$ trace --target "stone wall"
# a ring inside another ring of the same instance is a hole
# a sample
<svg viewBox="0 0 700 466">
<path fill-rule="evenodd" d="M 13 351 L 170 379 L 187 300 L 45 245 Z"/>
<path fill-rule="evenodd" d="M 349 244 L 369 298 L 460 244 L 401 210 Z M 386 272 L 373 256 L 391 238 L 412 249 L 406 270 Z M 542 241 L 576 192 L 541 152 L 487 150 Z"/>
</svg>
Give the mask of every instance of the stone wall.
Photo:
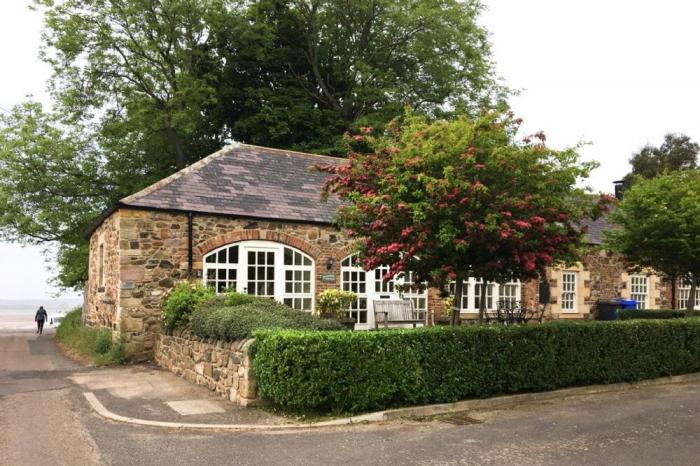
<svg viewBox="0 0 700 466">
<path fill-rule="evenodd" d="M 89 279 L 85 286 L 85 307 L 89 310 L 85 314 L 86 324 L 96 326 L 107 327 L 115 331 L 119 329 L 119 309 L 118 305 L 120 284 L 119 257 L 119 214 L 115 213 L 106 219 L 95 231 L 91 237 L 88 268 Z"/>
<path fill-rule="evenodd" d="M 110 268 L 108 273 L 110 283 L 103 294 L 108 297 L 113 310 L 108 324 L 125 339 L 127 351 L 134 360 L 144 360 L 152 357 L 156 335 L 161 332 L 161 301 L 178 281 L 186 279 L 201 280 L 204 254 L 223 245 L 245 240 L 267 240 L 289 245 L 306 253 L 315 260 L 315 293 L 340 286 L 340 263 L 351 251 L 351 242 L 342 232 L 331 226 L 269 221 L 254 221 L 199 214 L 193 216 L 193 274 L 188 276 L 188 219 L 185 213 L 131 209 L 119 209 L 104 221 L 91 237 L 89 286 L 86 290 L 88 319 L 102 326 L 107 320 L 100 316 L 107 309 L 101 304 L 102 296 L 93 284 L 98 282 L 98 270 L 93 264 L 99 256 L 98 244 L 107 236 L 111 241 L 105 244 L 105 253 L 109 251 L 109 257 L 104 259 Z M 321 276 L 329 273 L 335 275 L 335 282 L 321 281 Z M 333 260 L 331 269 L 326 269 L 329 258 Z"/>
<path fill-rule="evenodd" d="M 242 406 L 252 406 L 264 403 L 257 398 L 257 389 L 256 382 L 251 369 L 252 362 L 249 356 L 249 350 L 255 339 L 238 340 L 233 343 L 200 339 L 190 334 L 177 332 L 173 335 L 159 334 L 156 339 L 155 350 L 155 360 L 158 365 L 189 381 L 199 384 Z"/>
<path fill-rule="evenodd" d="M 591 247 L 584 256 L 582 262 L 569 267 L 552 268 L 547 271 L 547 277 L 550 287 L 550 302 L 547 316 L 552 319 L 581 318 L 592 318 L 595 310 L 595 305 L 598 300 L 605 300 L 630 297 L 630 275 L 628 271 L 630 265 L 624 259 L 621 255 L 603 249 L 599 247 Z M 561 278 L 564 271 L 578 272 L 577 300 L 578 304 L 576 312 L 565 312 L 561 310 Z M 665 286 L 659 276 L 650 271 L 643 272 L 649 277 L 649 306 L 658 308 L 669 306 Z"/>
</svg>

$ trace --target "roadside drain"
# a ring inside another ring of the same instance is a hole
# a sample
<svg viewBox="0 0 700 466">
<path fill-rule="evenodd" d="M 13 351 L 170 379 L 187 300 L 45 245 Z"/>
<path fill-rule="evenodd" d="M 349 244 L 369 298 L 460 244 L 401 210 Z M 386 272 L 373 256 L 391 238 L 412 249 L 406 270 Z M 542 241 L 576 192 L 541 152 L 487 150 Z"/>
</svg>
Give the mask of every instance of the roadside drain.
<svg viewBox="0 0 700 466">
<path fill-rule="evenodd" d="M 460 412 L 456 413 L 443 414 L 423 417 L 413 417 L 414 420 L 423 422 L 426 421 L 436 421 L 454 425 L 470 425 L 481 424 L 485 421 L 469 416 L 467 412 Z"/>
<path fill-rule="evenodd" d="M 447 423 L 455 425 L 464 425 L 481 424 L 485 421 L 474 418 L 470 416 L 465 413 L 455 413 L 457 414 L 452 414 L 438 417 L 437 420 Z"/>
</svg>

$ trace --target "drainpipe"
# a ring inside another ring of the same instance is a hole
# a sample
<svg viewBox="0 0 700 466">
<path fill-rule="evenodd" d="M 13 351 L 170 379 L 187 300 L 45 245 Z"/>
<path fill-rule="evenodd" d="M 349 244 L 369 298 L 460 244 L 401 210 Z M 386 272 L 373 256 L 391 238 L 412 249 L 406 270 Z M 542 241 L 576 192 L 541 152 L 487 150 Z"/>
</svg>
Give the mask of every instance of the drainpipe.
<svg viewBox="0 0 700 466">
<path fill-rule="evenodd" d="M 193 265 L 193 212 L 189 211 L 187 214 L 188 226 L 187 224 L 188 238 L 188 278 L 192 279 Z"/>
</svg>

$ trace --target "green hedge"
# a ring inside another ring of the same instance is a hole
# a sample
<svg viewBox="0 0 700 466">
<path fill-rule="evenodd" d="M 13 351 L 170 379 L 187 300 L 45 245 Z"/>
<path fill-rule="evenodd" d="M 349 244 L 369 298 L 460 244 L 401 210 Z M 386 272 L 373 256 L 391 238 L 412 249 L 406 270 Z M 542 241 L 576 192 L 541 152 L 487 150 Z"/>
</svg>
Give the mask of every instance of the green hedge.
<svg viewBox="0 0 700 466">
<path fill-rule="evenodd" d="M 194 334 L 203 338 L 211 338 L 229 341 L 251 337 L 254 331 L 262 329 L 297 329 L 320 330 L 340 330 L 344 328 L 338 321 L 321 319 L 306 312 L 295 310 L 269 299 L 256 298 L 246 303 L 233 306 L 221 307 L 222 303 L 226 304 L 233 302 L 226 298 L 209 301 L 198 307 L 192 314 L 190 320 L 190 328 Z"/>
<path fill-rule="evenodd" d="M 254 364 L 260 395 L 284 407 L 311 411 L 358 412 L 407 405 L 450 402 L 463 399 L 509 393 L 539 391 L 579 385 L 633 381 L 700 370 L 700 319 L 675 319 L 662 321 L 592 322 L 558 322 L 529 326 L 476 326 L 452 328 L 439 327 L 371 332 L 328 332 L 268 331 L 256 333 Z"/>
<path fill-rule="evenodd" d="M 681 310 L 651 309 L 644 309 L 642 310 L 622 310 L 618 311 L 618 317 L 620 320 L 641 319 L 660 319 L 685 318 L 685 311 Z M 695 311 L 694 316 L 700 316 L 700 311 Z"/>
<path fill-rule="evenodd" d="M 162 305 L 164 325 L 167 331 L 171 331 L 178 327 L 186 325 L 189 321 L 190 316 L 197 305 L 216 296 L 215 291 L 201 284 L 191 284 L 187 282 L 181 282 L 173 288 L 163 301 Z"/>
</svg>

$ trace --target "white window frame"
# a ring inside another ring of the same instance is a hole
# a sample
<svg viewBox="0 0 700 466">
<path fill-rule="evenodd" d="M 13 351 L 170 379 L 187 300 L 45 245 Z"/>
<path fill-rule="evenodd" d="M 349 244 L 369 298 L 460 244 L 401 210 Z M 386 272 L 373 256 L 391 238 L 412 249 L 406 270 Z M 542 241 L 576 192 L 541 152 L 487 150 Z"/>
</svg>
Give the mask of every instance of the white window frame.
<svg viewBox="0 0 700 466">
<path fill-rule="evenodd" d="M 302 309 L 311 313 L 315 308 L 315 262 L 313 258 L 304 252 L 285 244 L 272 241 L 265 241 L 251 240 L 227 244 L 208 252 L 202 257 L 203 270 L 202 281 L 205 286 L 209 286 L 208 278 L 209 270 L 215 270 L 218 278 L 218 270 L 227 270 L 227 281 L 229 270 L 236 270 L 235 290 L 240 293 L 249 294 L 248 286 L 248 252 L 254 252 L 272 253 L 274 258 L 273 273 L 274 292 L 270 297 L 283 304 L 286 299 L 298 300 L 310 299 L 310 309 Z M 303 280 L 303 272 L 310 272 L 310 283 L 309 292 L 303 292 L 303 281 L 302 284 L 302 292 L 298 293 L 293 290 L 290 294 L 286 290 L 286 271 L 301 271 Z M 234 264 L 213 262 L 208 263 L 207 258 L 213 255 L 218 255 L 219 251 L 238 246 L 238 262 Z M 310 265 L 284 265 L 284 249 L 288 249 L 310 261 Z"/>
<path fill-rule="evenodd" d="M 561 280 L 561 312 L 577 312 L 578 308 L 578 271 L 562 271 Z"/>
<path fill-rule="evenodd" d="M 630 275 L 629 279 L 630 285 L 630 299 L 637 301 L 636 309 L 648 309 L 649 297 L 649 287 L 650 281 L 648 276 L 639 274 Z"/>
<path fill-rule="evenodd" d="M 690 296 L 690 290 L 691 286 L 689 282 L 685 280 L 681 280 L 678 287 L 678 309 L 682 310 L 687 308 L 687 304 Z M 694 310 L 700 310 L 700 287 L 696 287 L 695 303 Z"/>
<path fill-rule="evenodd" d="M 354 318 L 358 327 L 368 325 L 370 319 L 369 314 L 371 310 L 371 304 L 368 299 L 370 285 L 367 281 L 367 274 L 357 263 L 357 254 L 345 257 L 341 262 L 341 289 L 345 291 L 351 291 L 357 295 L 357 299 L 347 311 L 349 318 Z M 361 318 L 364 312 L 364 319 Z"/>
<path fill-rule="evenodd" d="M 512 297 L 515 301 L 522 302 L 522 283 L 518 280 L 514 280 L 502 283 L 491 282 L 487 282 L 486 292 L 487 300 L 486 312 L 493 312 L 497 311 L 498 301 L 502 299 L 510 299 L 504 292 L 507 289 L 512 289 Z M 480 300 L 482 279 L 478 279 L 470 276 L 468 279 L 463 281 L 463 289 L 462 302 L 460 306 L 460 312 L 468 314 L 480 313 L 478 300 Z M 449 285 L 450 296 L 454 296 L 455 286 L 455 282 L 451 282 Z"/>
<path fill-rule="evenodd" d="M 352 254 L 341 260 L 341 278 L 340 283 L 341 289 L 352 291 L 351 284 L 346 281 L 344 272 L 360 272 L 360 277 L 364 277 L 365 293 L 357 293 L 359 298 L 366 299 L 367 322 L 356 322 L 355 329 L 367 329 L 374 328 L 374 316 L 373 301 L 383 299 L 411 299 L 418 310 L 425 316 L 428 304 L 428 290 L 426 285 L 423 291 L 411 290 L 400 291 L 398 286 L 413 283 L 402 272 L 385 283 L 382 279 L 383 275 L 390 270 L 388 266 L 383 265 L 368 271 L 361 268 L 356 262 L 357 254 Z M 357 302 L 353 309 L 348 310 L 350 318 L 360 308 Z M 352 265 L 347 267 L 343 265 L 349 258 Z"/>
</svg>

